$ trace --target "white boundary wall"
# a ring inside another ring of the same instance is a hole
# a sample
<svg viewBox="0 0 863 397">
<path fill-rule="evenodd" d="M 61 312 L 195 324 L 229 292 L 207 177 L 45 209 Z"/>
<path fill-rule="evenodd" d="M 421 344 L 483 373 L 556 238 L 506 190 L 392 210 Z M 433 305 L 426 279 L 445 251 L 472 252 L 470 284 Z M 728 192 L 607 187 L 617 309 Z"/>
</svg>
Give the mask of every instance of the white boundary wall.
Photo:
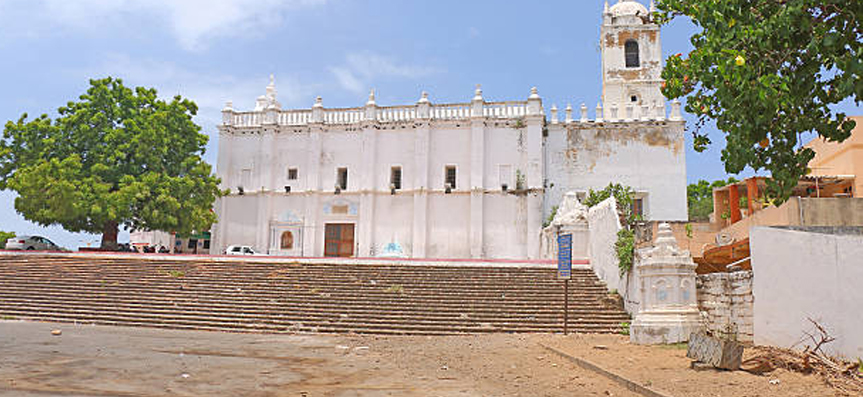
<svg viewBox="0 0 863 397">
<path fill-rule="evenodd" d="M 754 338 L 756 344 L 803 348 L 809 341 L 800 342 L 805 336 L 804 332 L 813 332 L 813 327 L 807 318 L 817 321 L 837 340 L 824 348 L 830 353 L 854 359 L 863 357 L 863 308 L 863 236 L 833 235 L 755 226 L 750 233 L 751 256 L 754 273 L 753 289 L 754 297 Z"/>
</svg>

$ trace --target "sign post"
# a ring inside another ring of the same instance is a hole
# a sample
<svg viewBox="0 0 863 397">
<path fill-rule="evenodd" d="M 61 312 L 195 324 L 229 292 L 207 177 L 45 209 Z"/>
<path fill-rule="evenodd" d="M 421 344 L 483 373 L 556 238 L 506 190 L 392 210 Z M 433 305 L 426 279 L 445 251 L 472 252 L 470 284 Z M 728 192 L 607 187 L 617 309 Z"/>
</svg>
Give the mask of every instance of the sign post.
<svg viewBox="0 0 863 397">
<path fill-rule="evenodd" d="M 568 335 L 568 283 L 571 278 L 572 266 L 572 234 L 557 235 L 558 249 L 558 279 L 564 280 L 564 320 L 563 329 L 564 335 Z"/>
</svg>

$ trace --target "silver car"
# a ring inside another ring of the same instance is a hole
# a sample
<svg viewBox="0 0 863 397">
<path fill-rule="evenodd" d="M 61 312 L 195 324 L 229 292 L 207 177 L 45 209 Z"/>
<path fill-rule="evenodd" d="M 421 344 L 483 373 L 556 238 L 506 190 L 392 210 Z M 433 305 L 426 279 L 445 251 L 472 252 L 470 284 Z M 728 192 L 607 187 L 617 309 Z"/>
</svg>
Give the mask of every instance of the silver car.
<svg viewBox="0 0 863 397">
<path fill-rule="evenodd" d="M 61 248 L 46 238 L 39 236 L 18 236 L 7 240 L 6 245 L 6 250 L 42 250 L 59 251 Z"/>
</svg>

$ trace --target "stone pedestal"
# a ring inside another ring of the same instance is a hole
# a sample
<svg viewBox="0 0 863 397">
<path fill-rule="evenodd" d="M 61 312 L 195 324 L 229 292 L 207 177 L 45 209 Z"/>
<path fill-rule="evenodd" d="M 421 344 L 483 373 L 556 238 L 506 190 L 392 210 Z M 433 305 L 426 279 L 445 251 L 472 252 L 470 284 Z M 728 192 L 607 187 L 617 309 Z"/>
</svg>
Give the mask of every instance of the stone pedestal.
<svg viewBox="0 0 863 397">
<path fill-rule="evenodd" d="M 636 265 L 640 277 L 639 290 L 641 305 L 630 328 L 630 341 L 637 344 L 668 344 L 688 341 L 691 334 L 702 330 L 702 322 L 697 304 L 695 266 L 688 251 L 680 250 L 668 224 L 664 223 L 659 226 L 654 246 L 637 258 Z"/>
</svg>

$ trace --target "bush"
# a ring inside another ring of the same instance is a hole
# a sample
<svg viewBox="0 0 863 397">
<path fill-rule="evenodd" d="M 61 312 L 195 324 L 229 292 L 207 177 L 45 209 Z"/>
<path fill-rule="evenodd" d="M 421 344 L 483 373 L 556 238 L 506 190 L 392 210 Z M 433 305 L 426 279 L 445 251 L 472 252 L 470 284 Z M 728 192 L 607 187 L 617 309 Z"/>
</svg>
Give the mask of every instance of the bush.
<svg viewBox="0 0 863 397">
<path fill-rule="evenodd" d="M 630 322 L 624 322 L 620 323 L 620 334 L 623 335 L 630 335 Z"/>
</svg>

